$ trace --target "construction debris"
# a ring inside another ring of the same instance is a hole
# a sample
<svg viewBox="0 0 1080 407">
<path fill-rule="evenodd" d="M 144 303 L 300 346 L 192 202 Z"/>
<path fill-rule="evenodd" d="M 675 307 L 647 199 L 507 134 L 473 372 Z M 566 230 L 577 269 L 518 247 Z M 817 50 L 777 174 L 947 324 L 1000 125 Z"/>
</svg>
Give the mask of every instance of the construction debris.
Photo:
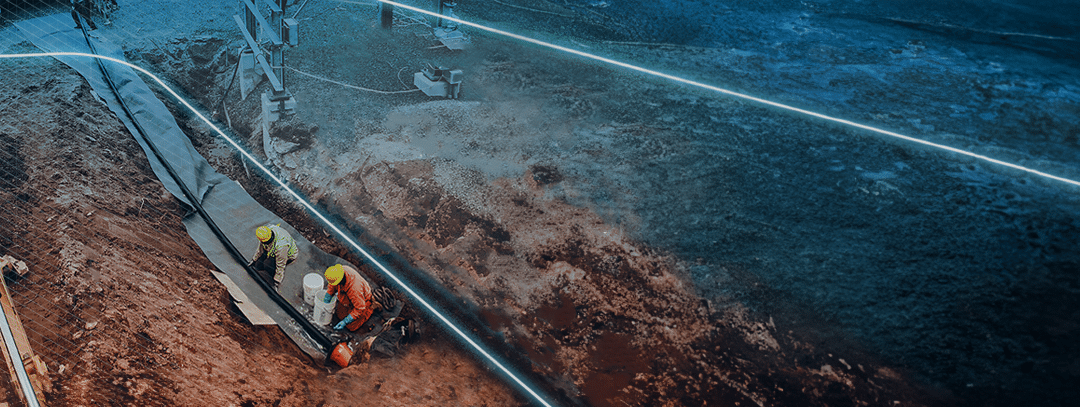
<svg viewBox="0 0 1080 407">
<path fill-rule="evenodd" d="M 24 262 L 13 258 L 10 256 L 5 255 L 5 256 L 0 257 L 0 269 L 4 275 L 12 274 L 20 276 L 24 276 L 29 272 L 28 268 Z"/>
</svg>

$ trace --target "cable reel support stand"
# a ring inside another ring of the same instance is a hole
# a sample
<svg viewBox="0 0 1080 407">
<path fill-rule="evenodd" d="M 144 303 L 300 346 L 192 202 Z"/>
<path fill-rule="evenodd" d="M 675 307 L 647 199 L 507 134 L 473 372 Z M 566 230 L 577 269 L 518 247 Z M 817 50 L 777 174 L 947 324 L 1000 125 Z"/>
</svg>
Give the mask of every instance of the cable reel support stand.
<svg viewBox="0 0 1080 407">
<path fill-rule="evenodd" d="M 283 116 L 295 113 L 296 101 L 292 94 L 285 88 L 285 67 L 284 46 L 297 46 L 298 27 L 296 20 L 283 18 L 287 0 L 253 0 L 264 4 L 269 11 L 269 22 L 263 15 L 258 6 L 251 0 L 238 0 L 240 15 L 234 15 L 234 19 L 241 30 L 248 47 L 254 54 L 254 58 L 245 58 L 241 54 L 242 68 L 246 73 L 254 74 L 257 65 L 270 82 L 272 90 L 262 95 L 263 125 L 268 128 L 269 122 L 278 120 Z M 260 38 L 265 41 L 269 41 L 269 49 L 270 61 L 267 61 L 260 43 Z M 242 88 L 251 88 L 250 84 L 246 87 L 244 78 L 256 75 L 242 75 Z"/>
</svg>

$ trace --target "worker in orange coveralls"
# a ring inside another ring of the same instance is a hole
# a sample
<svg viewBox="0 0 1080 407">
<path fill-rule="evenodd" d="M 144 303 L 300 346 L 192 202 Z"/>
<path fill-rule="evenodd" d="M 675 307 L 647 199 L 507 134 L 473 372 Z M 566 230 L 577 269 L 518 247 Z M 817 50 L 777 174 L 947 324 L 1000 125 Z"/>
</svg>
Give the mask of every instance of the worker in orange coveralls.
<svg viewBox="0 0 1080 407">
<path fill-rule="evenodd" d="M 329 284 L 328 289 L 323 299 L 323 303 L 329 303 L 335 294 L 340 294 L 335 309 L 335 319 L 341 319 L 333 328 L 337 330 L 347 329 L 351 331 L 356 331 L 367 321 L 375 310 L 381 307 L 377 302 L 373 301 L 373 294 L 370 286 L 357 270 L 351 267 L 338 264 L 328 267 L 324 274 Z"/>
</svg>

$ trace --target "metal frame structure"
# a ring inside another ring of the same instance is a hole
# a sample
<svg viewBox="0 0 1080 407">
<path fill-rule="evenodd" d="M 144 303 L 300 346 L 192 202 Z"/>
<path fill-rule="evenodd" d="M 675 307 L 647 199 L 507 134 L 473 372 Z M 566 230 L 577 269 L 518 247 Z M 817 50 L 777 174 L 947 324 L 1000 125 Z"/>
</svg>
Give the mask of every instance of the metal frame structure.
<svg viewBox="0 0 1080 407">
<path fill-rule="evenodd" d="M 251 0 L 238 0 L 240 14 L 233 16 L 242 33 L 247 45 L 255 54 L 255 61 L 269 80 L 273 91 L 266 98 L 269 102 L 279 104 L 276 108 L 268 107 L 272 110 L 265 112 L 269 118 L 271 113 L 276 115 L 290 110 L 295 106 L 292 96 L 285 88 L 284 55 L 283 51 L 286 44 L 281 35 L 286 32 L 284 10 L 287 5 L 287 0 L 260 0 L 269 10 L 269 22 L 263 15 L 258 6 Z M 266 60 L 259 41 L 260 37 L 269 41 L 270 61 Z"/>
</svg>

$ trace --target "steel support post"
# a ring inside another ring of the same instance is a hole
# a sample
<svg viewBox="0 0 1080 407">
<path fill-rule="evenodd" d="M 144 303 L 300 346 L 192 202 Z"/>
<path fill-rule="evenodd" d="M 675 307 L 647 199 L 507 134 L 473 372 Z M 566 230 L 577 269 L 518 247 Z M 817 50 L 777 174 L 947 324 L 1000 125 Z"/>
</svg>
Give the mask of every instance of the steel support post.
<svg viewBox="0 0 1080 407">
<path fill-rule="evenodd" d="M 234 17 L 243 34 L 245 40 L 255 54 L 255 61 L 260 66 L 270 82 L 272 90 L 263 95 L 264 120 L 278 120 L 281 114 L 287 114 L 295 110 L 295 100 L 285 87 L 284 80 L 285 72 L 284 65 L 285 61 L 283 51 L 285 45 L 282 39 L 284 9 L 287 4 L 287 0 L 238 0 L 244 16 L 236 15 Z M 266 61 L 260 37 L 270 41 L 268 47 L 270 62 Z M 262 13 L 262 7 L 268 8 L 270 13 L 268 22 Z"/>
<path fill-rule="evenodd" d="M 275 74 L 281 83 L 283 88 L 286 86 L 284 74 L 284 60 L 283 53 L 284 43 L 271 44 L 271 64 L 274 68 Z M 271 28 L 277 35 L 280 39 L 283 31 L 282 21 L 284 12 L 284 5 L 287 0 L 273 0 L 270 15 L 270 22 Z"/>
<path fill-rule="evenodd" d="M 244 17 L 245 27 L 249 35 L 250 35 L 257 40 L 259 37 L 257 30 L 257 22 L 254 16 L 253 11 L 249 9 L 241 2 L 240 7 L 243 13 Z M 257 52 L 259 50 L 252 50 Z"/>
</svg>

